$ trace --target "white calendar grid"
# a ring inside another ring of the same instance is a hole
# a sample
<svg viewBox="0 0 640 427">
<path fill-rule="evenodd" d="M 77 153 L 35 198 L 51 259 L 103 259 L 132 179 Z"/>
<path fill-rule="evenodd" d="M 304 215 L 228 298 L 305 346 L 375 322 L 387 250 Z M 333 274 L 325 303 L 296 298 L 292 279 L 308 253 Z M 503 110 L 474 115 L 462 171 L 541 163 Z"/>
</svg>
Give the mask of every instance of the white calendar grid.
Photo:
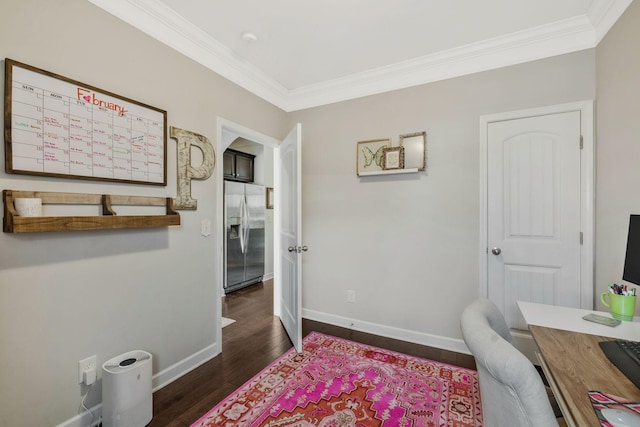
<svg viewBox="0 0 640 427">
<path fill-rule="evenodd" d="M 18 171 L 164 184 L 165 129 L 164 113 L 99 92 L 86 86 L 81 86 L 13 65 L 12 70 L 11 121 L 12 170 Z"/>
</svg>

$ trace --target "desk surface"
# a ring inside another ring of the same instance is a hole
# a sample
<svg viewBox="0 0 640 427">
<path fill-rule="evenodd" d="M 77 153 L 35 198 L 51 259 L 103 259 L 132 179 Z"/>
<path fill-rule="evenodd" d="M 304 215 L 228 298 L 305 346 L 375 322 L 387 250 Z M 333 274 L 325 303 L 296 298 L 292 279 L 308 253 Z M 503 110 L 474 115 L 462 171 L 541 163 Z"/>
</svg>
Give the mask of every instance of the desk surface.
<svg viewBox="0 0 640 427">
<path fill-rule="evenodd" d="M 569 425 L 584 427 L 601 427 L 589 400 L 588 391 L 596 390 L 627 398 L 636 401 L 640 401 L 640 390 L 609 361 L 599 347 L 598 342 L 613 338 L 531 325 L 530 330 L 547 366 L 546 374 L 551 376 L 550 381 L 555 382 L 554 395 L 559 393 L 566 406 L 562 410 Z"/>
<path fill-rule="evenodd" d="M 520 301 L 517 303 L 526 322 L 529 326 L 534 325 L 557 329 L 596 335 L 607 337 L 624 339 L 636 341 L 640 341 L 640 317 L 636 316 L 632 322 L 622 322 L 619 326 L 611 327 L 587 321 L 582 319 L 583 316 L 590 313 L 595 313 L 607 317 L 611 317 L 610 313 L 596 311 L 556 306 Z"/>
<path fill-rule="evenodd" d="M 640 401 L 640 389 L 636 386 L 611 363 L 599 347 L 598 342 L 618 338 L 640 341 L 640 320 L 637 316 L 633 322 L 625 322 L 615 327 L 610 327 L 583 320 L 582 315 L 593 313 L 611 317 L 608 313 L 518 301 L 518 305 L 543 358 L 545 374 L 549 377 L 554 392 L 561 406 L 568 424 L 583 427 L 601 427 L 589 400 L 588 391 L 595 390 L 634 400 Z"/>
</svg>

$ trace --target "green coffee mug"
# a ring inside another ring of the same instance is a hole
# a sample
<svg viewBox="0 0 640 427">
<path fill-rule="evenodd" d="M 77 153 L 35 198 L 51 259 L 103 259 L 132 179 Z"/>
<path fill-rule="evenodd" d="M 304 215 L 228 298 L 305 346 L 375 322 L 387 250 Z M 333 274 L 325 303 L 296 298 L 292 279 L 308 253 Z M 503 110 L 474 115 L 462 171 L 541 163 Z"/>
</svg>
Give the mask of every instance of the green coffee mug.
<svg viewBox="0 0 640 427">
<path fill-rule="evenodd" d="M 613 318 L 626 321 L 632 321 L 634 316 L 636 299 L 636 296 L 629 296 L 614 294 L 607 292 L 603 292 L 601 295 L 601 301 L 605 306 L 609 308 Z M 606 300 L 607 295 L 609 298 L 609 304 Z"/>
</svg>

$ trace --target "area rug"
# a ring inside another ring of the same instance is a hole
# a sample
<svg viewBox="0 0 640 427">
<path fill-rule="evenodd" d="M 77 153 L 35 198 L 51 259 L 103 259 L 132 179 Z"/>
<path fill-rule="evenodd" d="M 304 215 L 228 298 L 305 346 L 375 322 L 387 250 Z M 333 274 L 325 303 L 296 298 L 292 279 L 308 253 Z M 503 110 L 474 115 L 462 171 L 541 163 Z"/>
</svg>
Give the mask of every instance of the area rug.
<svg viewBox="0 0 640 427">
<path fill-rule="evenodd" d="M 364 427 L 375 426 L 398 427 L 482 427 L 480 395 L 476 371 L 411 356 L 313 332 L 303 339 L 303 352 L 299 355 L 292 349 L 255 376 L 198 420 L 192 427 L 236 426 L 295 427 Z"/>
</svg>

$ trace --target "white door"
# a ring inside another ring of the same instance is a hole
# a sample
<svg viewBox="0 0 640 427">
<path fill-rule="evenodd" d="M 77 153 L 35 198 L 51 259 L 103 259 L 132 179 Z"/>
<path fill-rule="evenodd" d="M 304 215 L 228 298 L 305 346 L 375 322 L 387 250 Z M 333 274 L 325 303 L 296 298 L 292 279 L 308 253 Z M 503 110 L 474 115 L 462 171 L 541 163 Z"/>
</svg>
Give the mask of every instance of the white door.
<svg viewBox="0 0 640 427">
<path fill-rule="evenodd" d="M 281 280 L 279 308 L 279 314 L 282 322 L 297 352 L 302 352 L 301 286 L 302 270 L 301 255 L 307 248 L 302 246 L 301 195 L 301 125 L 297 124 L 281 144 L 279 148 L 280 164 L 280 180 L 276 186 L 277 196 L 275 207 L 278 211 L 280 226 L 279 247 L 277 248 L 280 261 Z"/>
<path fill-rule="evenodd" d="M 510 328 L 527 330 L 527 328 L 516 304 L 517 300 L 581 308 L 581 111 L 568 112 L 492 122 L 487 125 L 487 295 L 503 312 Z"/>
</svg>

